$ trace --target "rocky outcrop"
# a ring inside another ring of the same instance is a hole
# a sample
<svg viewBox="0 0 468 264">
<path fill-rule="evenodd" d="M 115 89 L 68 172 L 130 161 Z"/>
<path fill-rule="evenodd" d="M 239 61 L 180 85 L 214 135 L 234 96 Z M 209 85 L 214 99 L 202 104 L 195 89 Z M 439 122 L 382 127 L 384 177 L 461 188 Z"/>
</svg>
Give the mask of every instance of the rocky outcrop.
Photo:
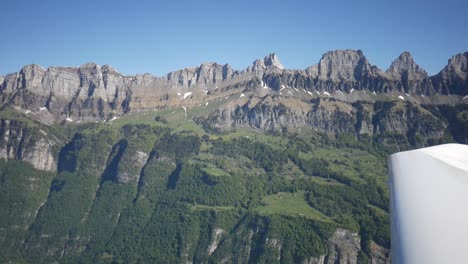
<svg viewBox="0 0 468 264">
<path fill-rule="evenodd" d="M 281 63 L 278 57 L 275 53 L 271 53 L 262 59 L 254 60 L 253 65 L 247 68 L 246 72 L 263 73 L 268 70 L 284 70 L 284 66 Z"/>
<path fill-rule="evenodd" d="M 53 154 L 52 147 L 55 143 L 44 138 L 40 138 L 39 140 L 32 140 L 35 142 L 30 142 L 30 144 L 26 146 L 25 150 L 22 154 L 22 160 L 28 162 L 35 168 L 39 170 L 56 171 L 56 164 Z"/>
<path fill-rule="evenodd" d="M 218 228 L 214 228 L 212 232 L 210 245 L 208 247 L 208 255 L 212 255 L 213 253 L 217 248 L 220 242 L 222 237 L 225 232 L 223 229 Z"/>
<path fill-rule="evenodd" d="M 128 183 L 134 180 L 139 180 L 140 175 L 143 167 L 146 163 L 148 156 L 146 153 L 138 150 L 133 146 L 129 146 L 128 140 L 123 139 L 113 146 L 111 151 L 108 157 L 105 169 L 103 173 L 102 180 L 105 181 L 109 180 L 118 183 Z"/>
<path fill-rule="evenodd" d="M 328 252 L 324 263 L 330 264 L 339 263 L 357 263 L 358 254 L 361 248 L 360 245 L 360 238 L 358 234 L 345 229 L 337 229 L 332 237 L 329 239 Z"/>
<path fill-rule="evenodd" d="M 315 257 L 311 257 L 302 262 L 304 264 L 327 264 L 344 263 L 349 264 L 354 263 L 358 263 L 358 255 L 361 250 L 359 235 L 348 230 L 339 228 L 328 241 L 328 254 Z M 370 264 L 387 264 L 391 263 L 390 258 L 390 250 L 384 248 L 372 241 L 371 242 L 371 249 Z"/>
<path fill-rule="evenodd" d="M 468 94 L 468 52 L 463 53 L 455 55 L 448 61 L 448 65 L 443 68 L 439 73 L 431 78 L 433 84 L 436 89 L 442 93 L 455 94 L 463 95 L 464 96 Z"/>
<path fill-rule="evenodd" d="M 367 75 L 375 75 L 378 73 L 376 69 L 371 66 L 361 50 L 339 50 L 335 51 L 330 51 L 323 55 L 318 65 L 318 80 L 329 80 L 336 83 L 341 82 L 355 82 L 361 79 Z"/>
<path fill-rule="evenodd" d="M 267 95 L 263 98 L 259 99 L 255 98 L 250 99 L 247 103 L 233 107 L 228 106 L 212 113 L 205 119 L 203 118 L 199 120 L 207 128 L 212 130 L 219 131 L 246 127 L 250 127 L 266 131 L 273 131 L 285 128 L 305 127 L 308 126 L 326 132 L 354 132 L 354 119 L 351 106 L 347 104 L 334 100 L 315 100 L 309 104 L 305 103 L 299 104 L 293 100 L 284 100 L 280 98 Z"/>
<path fill-rule="evenodd" d="M 390 250 L 383 247 L 379 245 L 372 241 L 371 242 L 370 244 L 371 254 L 370 258 L 371 264 L 390 264 L 391 262 L 391 257 Z"/>
<path fill-rule="evenodd" d="M 64 119 L 68 117 L 79 119 L 87 119 L 106 118 L 108 114 L 113 111 L 122 112 L 122 103 L 119 99 L 125 100 L 127 83 L 124 77 L 119 74 L 109 66 L 101 67 L 93 63 L 88 63 L 77 68 L 73 67 L 52 67 L 46 70 L 37 65 L 29 65 L 24 67 L 19 73 L 7 76 L 7 79 L 2 86 L 2 91 L 8 95 L 4 99 L 24 109 L 44 109 L 60 119 Z"/>
<path fill-rule="evenodd" d="M 403 52 L 397 59 L 393 61 L 390 67 L 386 72 L 387 78 L 391 79 L 398 90 L 406 93 L 419 95 L 422 94 L 430 95 L 436 92 L 433 88 L 429 78 L 427 72 L 418 65 L 413 59 L 409 52 Z"/>
<path fill-rule="evenodd" d="M 180 89 L 188 89 L 194 87 L 207 87 L 227 81 L 233 78 L 234 72 L 230 65 L 226 64 L 222 65 L 212 62 L 203 63 L 197 67 L 186 68 L 178 71 L 169 73 L 166 77 L 159 78 L 161 84 L 167 88 L 172 88 L 176 87 Z"/>
<path fill-rule="evenodd" d="M 427 72 L 418 65 L 413 59 L 409 52 L 403 52 L 397 59 L 393 61 L 390 67 L 386 72 L 389 76 L 395 79 L 400 80 L 419 80 L 427 78 L 428 76 Z"/>
<path fill-rule="evenodd" d="M 299 104 L 293 100 L 286 100 L 279 97 L 266 96 L 260 99 L 251 98 L 248 102 L 243 101 L 235 106 L 229 105 L 211 113 L 206 117 L 201 117 L 196 120 L 206 128 L 213 131 L 224 131 L 246 127 L 267 131 L 280 131 L 285 129 L 307 127 L 324 132 L 337 134 L 346 133 L 376 137 L 384 143 L 394 144 L 395 140 L 405 145 L 424 146 L 428 140 L 437 140 L 449 134 L 447 122 L 435 116 L 427 110 L 410 102 L 397 101 L 370 103 L 357 102 L 350 104 L 333 99 L 314 99 L 308 104 Z"/>
<path fill-rule="evenodd" d="M 348 230 L 339 228 L 328 241 L 328 253 L 317 257 L 311 257 L 302 262 L 305 264 L 328 264 L 343 263 L 347 264 L 358 263 L 358 255 L 361 250 L 360 239 L 359 235 Z M 390 259 L 389 250 L 385 249 L 374 242 L 371 242 L 372 248 L 371 264 L 385 264 L 390 263 Z"/>
<path fill-rule="evenodd" d="M 389 102 L 385 103 L 379 103 L 374 106 L 375 111 L 375 115 L 372 117 L 374 126 L 373 133 L 385 143 L 394 144 L 401 144 L 402 136 L 405 136 L 409 143 L 416 146 L 424 146 L 424 142 L 429 139 L 437 141 L 447 133 L 447 123 L 433 115 L 426 110 L 409 103 L 399 105 L 394 102 Z"/>
<path fill-rule="evenodd" d="M 2 119 L 0 122 L 0 158 L 7 159 L 21 160 L 27 162 L 32 165 L 35 169 L 49 171 L 56 171 L 57 168 L 53 149 L 56 142 L 52 141 L 45 131 L 38 129 L 26 127 L 26 124 L 15 120 L 6 120 Z"/>
<path fill-rule="evenodd" d="M 129 148 L 125 152 L 125 153 L 120 160 L 117 172 L 116 177 L 117 182 L 122 183 L 129 183 L 130 181 L 139 180 L 140 175 L 143 167 L 145 165 L 148 158 L 148 154 L 142 151 L 137 150 Z"/>
</svg>

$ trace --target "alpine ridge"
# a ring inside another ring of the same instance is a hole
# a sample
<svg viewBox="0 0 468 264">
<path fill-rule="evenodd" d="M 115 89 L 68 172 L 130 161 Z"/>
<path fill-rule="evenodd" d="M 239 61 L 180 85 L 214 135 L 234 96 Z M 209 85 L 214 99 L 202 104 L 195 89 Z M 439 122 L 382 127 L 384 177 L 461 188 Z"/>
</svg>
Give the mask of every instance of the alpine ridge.
<svg viewBox="0 0 468 264">
<path fill-rule="evenodd" d="M 468 52 L 456 55 L 449 60 L 448 64 L 436 76 L 430 76 L 414 61 L 409 52 L 404 52 L 393 62 L 388 70 L 384 71 L 370 64 L 361 50 L 335 50 L 323 55 L 318 64 L 311 66 L 304 70 L 290 70 L 284 68 L 276 54 L 272 53 L 261 59 L 257 60 L 245 70 L 235 70 L 228 64 L 222 65 L 212 62 L 204 63 L 196 67 L 185 68 L 160 77 L 145 74 L 132 76 L 123 75 L 109 65 L 100 66 L 94 63 L 85 64 L 78 67 L 52 67 L 45 69 L 38 65 L 26 65 L 19 72 L 6 75 L 0 79 L 1 102 L 41 116 L 45 122 L 105 120 L 134 111 L 201 105 L 237 93 L 251 92 L 253 96 L 275 95 L 293 97 L 301 101 L 306 97 L 332 97 L 346 102 L 365 101 L 380 101 L 381 97 L 410 95 L 415 102 L 433 104 L 462 102 L 464 97 L 468 92 L 468 71 L 467 62 Z M 352 91 L 366 92 L 358 95 Z"/>
</svg>

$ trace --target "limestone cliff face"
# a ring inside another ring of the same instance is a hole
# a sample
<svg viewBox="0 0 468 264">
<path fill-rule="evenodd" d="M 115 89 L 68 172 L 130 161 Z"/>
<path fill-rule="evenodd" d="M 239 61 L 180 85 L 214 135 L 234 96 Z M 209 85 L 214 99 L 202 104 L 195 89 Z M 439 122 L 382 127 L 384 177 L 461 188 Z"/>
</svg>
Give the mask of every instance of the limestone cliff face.
<svg viewBox="0 0 468 264">
<path fill-rule="evenodd" d="M 364 90 L 379 93 L 394 93 L 433 96 L 437 94 L 451 94 L 466 95 L 468 91 L 467 53 L 457 55 L 450 59 L 448 65 L 436 76 L 428 77 L 426 72 L 416 64 L 408 52 L 404 52 L 394 61 L 389 69 L 385 72 L 370 64 L 361 50 L 338 50 L 325 53 L 318 63 L 303 70 L 293 70 L 285 69 L 276 54 L 271 54 L 262 59 L 257 60 L 249 67 L 241 71 L 233 70 L 228 64 L 222 65 L 211 62 L 173 72 L 161 77 L 157 77 L 147 74 L 132 76 L 124 76 L 108 65 L 100 66 L 94 63 L 90 63 L 76 67 L 52 67 L 45 69 L 37 65 L 27 65 L 18 72 L 0 78 L 1 102 L 19 107 L 25 110 L 36 111 L 44 109 L 59 121 L 67 120 L 78 121 L 103 120 L 135 111 L 147 109 L 157 109 L 200 104 L 226 96 L 228 87 L 240 87 L 251 80 L 259 79 L 266 90 L 279 92 L 286 88 L 315 92 L 328 93 L 343 92 L 350 93 L 354 90 Z"/>
<path fill-rule="evenodd" d="M 405 135 L 411 144 L 418 145 L 426 139 L 440 139 L 447 133 L 446 129 L 448 124 L 444 121 L 439 119 L 424 109 L 410 104 L 405 105 L 400 107 L 393 103 L 385 103 L 376 106 L 376 112 L 373 118 L 374 129 L 374 134 L 386 139 L 384 140 L 391 140 L 387 143 L 394 144 L 399 142 L 399 135 Z"/>
<path fill-rule="evenodd" d="M 226 64 L 222 65 L 212 62 L 206 62 L 197 67 L 186 68 L 178 71 L 172 72 L 166 75 L 166 77 L 159 78 L 160 83 L 167 88 L 171 88 L 175 87 L 183 89 L 188 89 L 194 87 L 208 87 L 212 85 L 219 84 L 223 82 L 228 81 L 233 78 L 234 72 L 230 65 Z"/>
<path fill-rule="evenodd" d="M 20 72 L 7 75 L 1 87 L 2 95 L 2 102 L 7 102 L 26 110 L 45 109 L 61 120 L 66 118 L 84 120 L 101 120 L 130 111 L 130 104 L 137 107 L 149 107 L 156 108 L 171 105 L 169 97 L 174 98 L 182 96 L 191 90 L 203 91 L 207 87 L 231 80 L 236 73 L 229 65 L 221 65 L 214 63 L 204 63 L 198 67 L 188 68 L 171 73 L 163 77 L 155 77 L 149 74 L 130 76 L 124 76 L 108 65 L 100 66 L 94 63 L 89 63 L 78 67 L 52 67 L 47 70 L 37 65 L 29 65 L 22 68 Z"/>
<path fill-rule="evenodd" d="M 392 78 L 397 79 L 404 80 L 402 79 L 411 80 L 419 80 L 427 78 L 428 76 L 427 72 L 418 65 L 413 59 L 409 52 L 403 52 L 397 59 L 393 61 L 390 67 L 386 72 Z"/>
<path fill-rule="evenodd" d="M 357 233 L 353 233 L 348 230 L 344 229 L 337 229 L 334 234 L 329 240 L 328 254 L 327 254 L 325 263 L 329 264 L 338 263 L 357 263 L 358 255 L 359 250 L 360 252 L 360 239 Z"/>
<path fill-rule="evenodd" d="M 267 263 L 281 263 L 285 262 L 284 255 L 284 241 L 278 237 L 270 237 L 264 234 L 267 230 L 256 227 L 246 229 L 245 226 L 240 226 L 236 232 L 235 236 L 231 236 L 222 229 L 214 227 L 212 231 L 207 251 L 207 256 L 222 254 L 223 263 L 248 263 L 252 262 Z M 303 259 L 301 263 L 306 264 L 351 264 L 358 263 L 358 256 L 361 249 L 361 240 L 359 234 L 346 229 L 338 228 L 327 241 L 325 252 L 323 255 L 313 256 Z M 371 249 L 370 260 L 372 264 L 390 264 L 390 259 L 389 250 L 385 249 L 374 242 L 371 242 Z M 258 252 L 256 247 L 262 248 L 262 251 L 268 252 L 266 256 L 258 256 Z M 226 249 L 233 245 L 239 246 L 237 251 L 230 251 Z"/>
<path fill-rule="evenodd" d="M 46 110 L 53 115 L 62 119 L 69 117 L 86 119 L 101 118 L 106 118 L 108 114 L 114 111 L 122 112 L 122 102 L 125 98 L 128 85 L 128 81 L 109 66 L 105 66 L 101 67 L 93 63 L 89 63 L 78 67 L 52 67 L 46 70 L 37 65 L 30 65 L 23 67 L 19 73 L 7 75 L 5 81 L 2 86 L 3 100 L 9 102 L 14 105 L 30 111 L 39 110 Z"/>
<path fill-rule="evenodd" d="M 256 73 L 256 74 L 260 75 L 268 70 L 274 70 L 279 71 L 284 70 L 284 66 L 281 63 L 278 57 L 275 53 L 271 53 L 263 58 L 264 59 L 259 59 L 254 61 L 252 66 L 248 67 L 245 72 L 249 73 L 250 72 Z"/>
<path fill-rule="evenodd" d="M 346 133 L 361 135 L 366 135 L 379 138 L 383 141 L 392 140 L 391 144 L 395 143 L 395 137 L 405 137 L 411 144 L 419 146 L 428 139 L 437 140 L 448 134 L 446 121 L 435 116 L 430 112 L 419 106 L 408 102 L 382 102 L 373 104 L 360 102 L 349 104 L 333 99 L 314 99 L 308 104 L 298 104 L 292 100 L 285 100 L 278 97 L 267 96 L 261 99 L 252 98 L 248 102 L 243 101 L 234 106 L 230 105 L 221 108 L 204 118 L 196 120 L 206 128 L 216 131 L 223 131 L 245 127 L 249 127 L 265 131 L 278 131 L 285 129 L 308 127 L 322 132 L 339 134 Z"/>
<path fill-rule="evenodd" d="M 5 159 L 9 159 L 22 160 L 31 164 L 37 170 L 56 171 L 57 167 L 53 148 L 57 143 L 47 136 L 47 133 L 42 130 L 29 128 L 23 123 L 18 121 L 1 119 L 0 122 L 0 158 Z"/>
<path fill-rule="evenodd" d="M 361 50 L 337 50 L 328 52 L 322 56 L 318 64 L 308 67 L 305 71 L 299 70 L 284 70 L 280 72 L 267 72 L 264 77 L 272 87 L 279 87 L 286 86 L 309 90 L 325 91 L 330 93 L 337 90 L 349 92 L 352 90 L 368 90 L 372 92 L 383 93 L 388 93 L 393 92 L 414 94 L 433 95 L 437 93 L 442 93 L 447 94 L 448 90 L 443 90 L 439 87 L 434 87 L 425 70 L 415 63 L 411 55 L 407 52 L 402 53 L 392 64 L 390 68 L 385 72 L 370 64 Z M 461 89 L 466 91 L 467 87 L 465 84 L 460 84 L 463 88 Z M 459 90 L 456 94 L 461 94 Z"/>
<path fill-rule="evenodd" d="M 240 102 L 236 106 L 228 105 L 212 113 L 206 119 L 202 117 L 199 121 L 208 128 L 219 131 L 246 127 L 250 127 L 266 131 L 270 131 L 279 130 L 284 128 L 311 127 L 326 132 L 354 132 L 352 106 L 335 100 L 322 100 L 318 99 L 308 103 L 298 103 L 294 100 L 284 100 L 278 97 L 273 97 L 268 95 L 262 98 L 252 98 L 245 102 Z"/>
<path fill-rule="evenodd" d="M 323 55 L 318 65 L 318 76 L 319 80 L 330 80 L 333 82 L 338 82 L 343 81 L 354 82 L 369 74 L 373 75 L 377 74 L 376 70 L 372 68 L 361 50 L 338 50 L 336 51 L 330 51 Z"/>
<path fill-rule="evenodd" d="M 132 181 L 139 180 L 140 175 L 143 167 L 146 163 L 148 156 L 145 152 L 130 148 L 126 150 L 119 163 L 117 172 L 116 177 L 117 182 L 122 183 L 128 183 Z"/>
<path fill-rule="evenodd" d="M 441 91 L 442 93 L 459 94 L 464 95 L 468 94 L 468 52 L 463 53 L 455 55 L 448 61 L 448 65 L 443 68 L 439 73 L 431 78 L 432 81 L 437 90 Z"/>
<path fill-rule="evenodd" d="M 361 248 L 359 235 L 348 230 L 339 228 L 335 232 L 328 242 L 328 253 L 317 257 L 312 257 L 302 262 L 305 264 L 327 264 L 344 263 L 349 264 L 354 263 L 358 263 L 358 255 Z M 371 249 L 370 264 L 389 264 L 391 263 L 389 250 L 384 248 L 373 242 L 371 242 Z"/>
</svg>

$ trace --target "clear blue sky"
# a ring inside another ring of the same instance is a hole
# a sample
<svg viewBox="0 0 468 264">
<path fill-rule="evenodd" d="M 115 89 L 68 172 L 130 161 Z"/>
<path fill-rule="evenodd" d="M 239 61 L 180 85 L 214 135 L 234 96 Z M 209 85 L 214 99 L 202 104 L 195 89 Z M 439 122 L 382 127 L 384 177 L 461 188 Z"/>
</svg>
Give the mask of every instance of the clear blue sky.
<svg viewBox="0 0 468 264">
<path fill-rule="evenodd" d="M 47 67 L 53 65 L 74 66 L 93 61 L 99 64 L 111 64 L 124 74 L 149 73 L 160 76 L 171 71 L 209 61 L 231 64 L 235 69 L 244 69 L 254 60 L 272 52 L 276 53 L 286 68 L 303 69 L 317 62 L 325 51 L 337 49 L 362 49 L 370 62 L 385 70 L 402 51 L 410 51 L 416 61 L 431 74 L 437 73 L 451 56 L 468 50 L 468 0 L 425 1 L 379 0 L 349 1 L 276 0 L 261 1 L 249 0 L 227 1 L 207 1 L 203 0 L 171 1 L 37 0 L 1 0 L 0 5 L 0 75 L 17 71 L 24 65 L 34 63 Z"/>
</svg>

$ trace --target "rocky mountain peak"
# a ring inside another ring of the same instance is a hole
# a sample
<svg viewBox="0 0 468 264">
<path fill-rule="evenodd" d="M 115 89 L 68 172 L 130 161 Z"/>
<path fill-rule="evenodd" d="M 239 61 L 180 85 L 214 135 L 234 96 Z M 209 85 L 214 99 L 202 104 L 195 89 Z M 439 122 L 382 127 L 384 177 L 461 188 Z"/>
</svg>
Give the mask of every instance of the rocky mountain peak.
<svg viewBox="0 0 468 264">
<path fill-rule="evenodd" d="M 261 70 L 273 68 L 284 69 L 284 67 L 281 63 L 278 57 L 275 53 L 271 53 L 262 59 L 255 60 L 253 64 L 255 69 L 263 69 Z"/>
<path fill-rule="evenodd" d="M 86 63 L 82 65 L 79 66 L 79 68 L 97 68 L 99 67 L 100 69 L 99 65 L 94 62 L 90 62 Z"/>
<path fill-rule="evenodd" d="M 366 58 L 365 57 L 362 51 L 363 50 L 357 50 L 348 49 L 344 50 L 334 50 L 326 52 L 322 57 L 321 60 L 334 60 L 343 61 L 347 60 L 348 61 L 357 61 L 362 58 Z"/>
<path fill-rule="evenodd" d="M 349 49 L 345 50 L 340 50 L 330 51 L 324 54 L 320 60 L 318 67 L 318 73 L 320 79 L 330 79 L 333 81 L 338 81 L 342 80 L 347 81 L 354 81 L 358 75 L 362 75 L 365 71 L 369 71 L 371 67 L 366 58 L 361 50 L 354 50 Z"/>
<path fill-rule="evenodd" d="M 280 69 L 284 69 L 284 68 L 280 61 L 278 57 L 275 53 L 270 53 L 272 54 L 267 55 L 263 60 L 266 66 L 269 67 L 276 67 Z"/>
<path fill-rule="evenodd" d="M 120 74 L 119 71 L 116 70 L 113 66 L 106 64 L 101 67 L 101 69 L 103 73 L 107 73 Z"/>
<path fill-rule="evenodd" d="M 198 67 L 206 68 L 210 68 L 220 66 L 219 64 L 215 62 L 207 61 L 208 62 L 204 62 Z"/>
<path fill-rule="evenodd" d="M 79 70 L 80 73 L 84 73 L 93 74 L 100 73 L 101 71 L 101 67 L 97 64 L 93 62 L 90 62 L 79 66 L 78 70 Z"/>
<path fill-rule="evenodd" d="M 449 59 L 447 67 L 451 68 L 452 71 L 459 73 L 460 76 L 465 75 L 465 77 L 468 73 L 468 52 L 464 52 L 466 53 L 461 53 L 454 56 L 450 59 Z"/>
<path fill-rule="evenodd" d="M 200 65 L 197 70 L 196 75 L 196 81 L 198 84 L 201 80 L 201 84 L 206 85 L 211 85 L 215 83 L 219 83 L 227 80 L 231 78 L 232 72 L 230 65 L 226 64 L 222 65 L 215 62 L 205 62 Z"/>
<path fill-rule="evenodd" d="M 441 90 L 442 92 L 447 93 L 459 94 L 464 95 L 468 94 L 468 52 L 464 52 L 456 55 L 449 59 L 447 65 L 436 75 L 431 77 L 432 82 L 436 88 Z"/>
<path fill-rule="evenodd" d="M 401 79 L 403 77 L 412 80 L 423 79 L 429 77 L 426 71 L 416 63 L 409 52 L 405 51 L 405 52 L 401 53 L 397 59 L 393 61 L 390 67 L 387 72 L 390 76 L 397 79 Z"/>
<path fill-rule="evenodd" d="M 23 67 L 20 72 L 20 80 L 21 86 L 22 88 L 31 87 L 39 87 L 41 84 L 42 79 L 46 70 L 43 67 L 36 64 L 31 64 Z"/>
<path fill-rule="evenodd" d="M 44 72 L 46 69 L 39 65 L 35 64 L 31 64 L 23 66 L 20 72 L 36 71 L 40 71 Z"/>
</svg>

